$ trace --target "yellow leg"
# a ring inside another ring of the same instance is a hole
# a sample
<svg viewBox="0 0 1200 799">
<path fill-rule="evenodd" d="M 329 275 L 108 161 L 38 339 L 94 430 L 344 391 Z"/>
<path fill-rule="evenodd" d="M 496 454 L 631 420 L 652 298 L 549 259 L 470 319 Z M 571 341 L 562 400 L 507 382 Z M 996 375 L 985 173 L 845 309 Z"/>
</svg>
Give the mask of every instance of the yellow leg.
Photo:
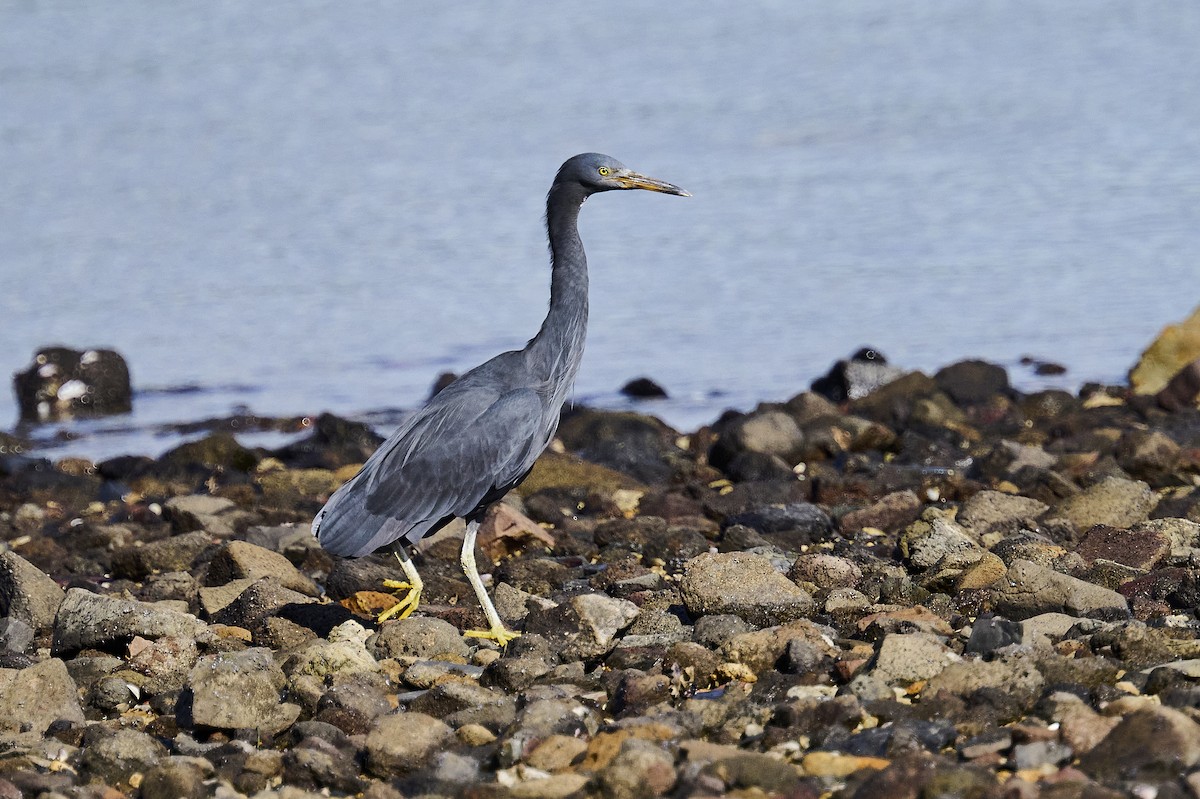
<svg viewBox="0 0 1200 799">
<path fill-rule="evenodd" d="M 503 646 L 522 634 L 509 630 L 505 627 L 487 593 L 478 571 L 474 554 L 475 543 L 479 522 L 472 521 L 467 524 L 460 561 L 463 569 L 476 594 L 490 626 L 490 630 L 470 630 L 463 633 L 467 637 L 493 639 Z"/>
<path fill-rule="evenodd" d="M 408 579 L 407 581 L 386 580 L 382 583 L 387 588 L 399 590 L 407 589 L 406 595 L 396 604 L 381 613 L 377 618 L 377 622 L 383 622 L 395 616 L 400 619 L 407 618 L 418 606 L 423 587 L 423 583 L 414 565 L 402 548 L 397 550 L 396 556 Z"/>
</svg>

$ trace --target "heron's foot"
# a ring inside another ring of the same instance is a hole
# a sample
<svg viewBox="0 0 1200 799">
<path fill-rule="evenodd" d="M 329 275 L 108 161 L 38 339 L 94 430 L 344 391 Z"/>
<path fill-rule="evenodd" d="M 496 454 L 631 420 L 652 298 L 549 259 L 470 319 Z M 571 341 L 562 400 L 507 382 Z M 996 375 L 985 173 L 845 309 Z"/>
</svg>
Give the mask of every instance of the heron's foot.
<svg viewBox="0 0 1200 799">
<path fill-rule="evenodd" d="M 511 631 L 502 626 L 494 626 L 488 630 L 468 630 L 463 633 L 464 637 L 488 639 L 496 641 L 502 647 L 506 645 L 516 638 L 521 636 L 520 632 Z"/>
<path fill-rule="evenodd" d="M 394 617 L 401 619 L 407 618 L 418 607 L 421 591 L 421 587 L 405 581 L 383 580 L 383 587 L 395 590 L 407 590 L 407 594 L 394 605 L 381 613 L 377 618 L 378 623 Z"/>
</svg>

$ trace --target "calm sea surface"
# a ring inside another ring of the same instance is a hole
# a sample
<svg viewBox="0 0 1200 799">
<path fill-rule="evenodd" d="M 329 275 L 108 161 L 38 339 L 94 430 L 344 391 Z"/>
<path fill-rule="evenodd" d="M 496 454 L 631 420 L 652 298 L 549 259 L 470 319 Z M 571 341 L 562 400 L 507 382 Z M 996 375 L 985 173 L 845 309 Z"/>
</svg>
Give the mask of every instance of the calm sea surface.
<svg viewBox="0 0 1200 799">
<path fill-rule="evenodd" d="M 0 375 L 23 369 L 39 345 L 111 346 L 127 356 L 138 392 L 134 417 L 72 428 L 94 434 L 55 451 L 100 457 L 128 451 L 153 454 L 177 443 L 154 426 L 247 409 L 261 414 L 362 413 L 417 405 L 441 370 L 463 370 L 535 333 L 548 299 L 542 199 L 559 162 L 577 152 L 596 149 L 691 190 L 691 200 L 639 192 L 602 195 L 589 202 L 581 222 L 592 271 L 591 334 L 575 398 L 616 408 L 624 381 L 648 374 L 673 395 L 650 409 L 678 427 L 693 428 L 730 408 L 789 396 L 862 344 L 876 346 L 897 364 L 929 370 L 970 355 L 1008 364 L 1018 386 L 1039 385 L 1017 359 L 1028 354 L 1065 364 L 1068 389 L 1086 380 L 1118 381 L 1160 327 L 1187 315 L 1200 298 L 1200 4 L 1181 2 L 896 2 L 659 4 L 620 0 L 603 7 L 546 2 L 49 2 L 11 0 L 0 4 Z M 13 394 L 0 385 L 0 428 L 17 419 Z"/>
</svg>

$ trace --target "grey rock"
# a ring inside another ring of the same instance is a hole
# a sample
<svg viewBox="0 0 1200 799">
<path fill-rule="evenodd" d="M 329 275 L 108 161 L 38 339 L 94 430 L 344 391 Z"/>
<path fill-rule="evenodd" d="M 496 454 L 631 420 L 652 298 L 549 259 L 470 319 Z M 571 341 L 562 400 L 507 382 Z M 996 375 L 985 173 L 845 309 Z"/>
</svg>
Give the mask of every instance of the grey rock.
<svg viewBox="0 0 1200 799">
<path fill-rule="evenodd" d="M 282 554 L 242 541 L 235 540 L 228 543 L 215 555 L 209 565 L 206 580 L 207 585 L 221 585 L 237 579 L 268 579 L 285 588 L 310 596 L 319 596 L 320 590 L 310 578 L 303 574 Z"/>
<path fill-rule="evenodd" d="M 255 632 L 283 608 L 290 605 L 315 603 L 315 600 L 308 596 L 281 586 L 269 578 L 258 578 L 245 587 L 234 599 L 210 616 L 214 623 L 238 626 Z M 211 595 L 205 595 L 205 589 L 201 589 L 201 606 L 206 607 L 215 603 Z M 244 585 L 243 580 L 239 580 L 231 584 L 237 587 Z M 248 580 L 253 578 L 242 578 Z"/>
<path fill-rule="evenodd" d="M 1021 624 L 1000 617 L 978 618 L 971 628 L 971 633 L 964 650 L 969 653 L 986 654 L 1010 645 L 1022 643 L 1023 637 L 1023 629 Z"/>
<path fill-rule="evenodd" d="M 122 647 L 136 636 L 153 639 L 169 636 L 188 637 L 198 641 L 211 640 L 212 634 L 207 625 L 191 615 L 138 602 L 101 596 L 79 588 L 71 588 L 66 594 L 55 618 L 52 646 L 52 654 L 73 653 L 85 648 L 104 649 Z"/>
<path fill-rule="evenodd" d="M 236 511 L 237 506 L 233 501 L 226 498 L 206 495 L 185 495 L 170 498 L 163 504 L 164 518 L 171 522 L 173 529 L 183 533 L 202 530 L 214 535 L 224 537 L 234 533 L 228 517 Z"/>
<path fill-rule="evenodd" d="M 769 559 L 760 555 L 741 552 L 706 553 L 688 561 L 680 585 L 681 596 L 688 611 L 693 617 L 717 614 L 735 614 L 753 625 L 763 627 L 810 616 L 816 606 L 812 597 L 776 570 Z"/>
<path fill-rule="evenodd" d="M 751 631 L 754 628 L 739 616 L 732 614 L 714 614 L 704 616 L 696 620 L 693 626 L 692 640 L 711 649 L 716 649 L 726 641 L 738 635 Z"/>
<path fill-rule="evenodd" d="M 998 614 L 1016 620 L 1021 620 L 1049 612 L 1060 612 L 1078 616 L 1098 615 L 1124 617 L 1128 615 L 1128 606 L 1124 597 L 1115 591 L 1062 574 L 1030 561 L 1016 559 L 1010 567 L 1005 578 L 990 589 L 993 606 Z"/>
<path fill-rule="evenodd" d="M 630 626 L 639 614 L 638 607 L 629 601 L 595 593 L 574 596 L 550 611 L 529 616 L 526 621 L 526 631 L 546 637 L 564 662 L 602 657 L 614 648 L 618 633 Z"/>
<path fill-rule="evenodd" d="M 1017 770 L 1037 769 L 1045 766 L 1057 766 L 1072 759 L 1073 751 L 1068 745 L 1052 740 L 1039 740 L 1020 744 L 1013 747 L 1010 757 L 1010 765 Z"/>
<path fill-rule="evenodd" d="M 948 666 L 930 680 L 925 690 L 930 696 L 941 690 L 963 698 L 982 688 L 993 688 L 1009 694 L 1024 696 L 1037 696 L 1046 680 L 1031 659 L 1017 655 L 1007 655 L 987 661 L 973 659 L 961 660 Z"/>
<path fill-rule="evenodd" d="M 1110 476 L 1076 494 L 1070 496 L 1058 503 L 1047 515 L 1065 518 L 1078 530 L 1086 530 L 1101 524 L 1117 528 L 1127 528 L 1146 520 L 1157 505 L 1157 496 L 1146 483 Z"/>
<path fill-rule="evenodd" d="M 302 740 L 294 747 L 285 752 L 283 759 L 283 780 L 289 785 L 311 790 L 325 789 L 342 794 L 359 794 L 363 788 L 363 781 L 358 775 L 359 767 L 353 755 L 318 737 L 309 737 Z"/>
<path fill-rule="evenodd" d="M 168 636 L 152 642 L 140 649 L 127 660 L 129 669 L 145 676 L 147 681 L 141 686 L 151 694 L 160 694 L 182 689 L 192 668 L 200 656 L 196 643 L 192 638 Z"/>
<path fill-rule="evenodd" d="M 127 784 L 134 775 L 148 772 L 167 756 L 167 749 L 153 737 L 141 731 L 126 728 L 96 736 L 96 740 L 83 747 L 82 763 L 90 780 L 112 785 Z"/>
<path fill-rule="evenodd" d="M 1166 536 L 1170 543 L 1170 556 L 1174 559 L 1184 559 L 1190 557 L 1200 546 L 1200 523 L 1186 519 L 1176 518 L 1151 519 L 1133 526 L 1132 530 L 1137 533 L 1147 532 Z"/>
<path fill-rule="evenodd" d="M 959 510 L 956 520 L 963 526 L 970 529 L 978 535 L 996 532 L 1009 532 L 1019 527 L 1024 520 L 1035 519 L 1048 510 L 1048 506 L 1036 499 L 989 490 L 979 492 L 968 499 Z"/>
<path fill-rule="evenodd" d="M 816 505 L 806 502 L 794 502 L 758 507 L 728 517 L 723 526 L 743 525 L 760 533 L 776 544 L 793 551 L 799 550 L 802 546 L 827 539 L 833 528 L 833 523 L 827 513 Z"/>
<path fill-rule="evenodd" d="M 375 727 L 367 737 L 365 745 L 367 770 L 373 775 L 383 778 L 388 778 L 419 769 L 453 737 L 453 730 L 439 719 L 420 713 L 404 713 L 382 717 L 377 720 Z"/>
<path fill-rule="evenodd" d="M 980 560 L 983 556 L 984 550 L 977 538 L 955 521 L 951 513 L 932 506 L 924 512 L 921 517 L 906 528 L 900 538 L 901 553 L 913 567 L 921 571 L 955 569 L 960 570 Z"/>
<path fill-rule="evenodd" d="M 144 544 L 138 543 L 123 548 L 114 554 L 114 572 L 119 576 L 139 580 L 154 572 L 187 571 L 193 563 L 214 541 L 213 536 L 201 529 L 191 532 Z"/>
<path fill-rule="evenodd" d="M 12 617 L 0 618 L 0 651 L 6 651 L 12 653 L 24 653 L 33 641 L 36 634 L 34 628 L 19 619 Z"/>
<path fill-rule="evenodd" d="M 285 681 L 284 673 L 274 661 L 271 651 L 263 648 L 252 648 L 239 652 L 223 653 L 200 658 L 189 674 L 186 691 L 181 696 L 177 711 L 181 724 L 224 729 L 259 729 L 274 734 L 290 726 L 299 717 L 300 707 L 280 700 Z"/>
<path fill-rule="evenodd" d="M 77 687 L 62 660 L 51 658 L 21 670 L 0 669 L 0 731 L 20 733 L 24 732 L 40 737 L 55 720 L 64 719 L 74 723 L 82 723 L 85 717 L 79 701 Z"/>
<path fill-rule="evenodd" d="M 0 616 L 17 620 L 39 632 L 48 630 L 53 626 L 55 614 L 65 595 L 54 580 L 11 550 L 0 551 Z"/>
<path fill-rule="evenodd" d="M 412 617 L 386 623 L 366 643 L 367 650 L 377 659 L 408 657 L 434 659 L 463 660 L 469 655 L 470 649 L 459 630 L 444 620 L 427 617 Z"/>
<path fill-rule="evenodd" d="M 327 640 L 319 639 L 311 641 L 289 655 L 284 664 L 283 669 L 287 675 L 308 674 L 322 679 L 332 675 L 343 675 L 361 672 L 377 672 L 380 666 L 365 646 L 366 641 L 371 634 L 355 621 L 347 621 L 332 630 Z"/>
<path fill-rule="evenodd" d="M 888 683 L 905 684 L 934 677 L 959 658 L 942 640 L 935 636 L 924 633 L 915 632 L 903 634 L 895 633 L 886 635 L 879 643 L 872 672 L 875 677 Z"/>
<path fill-rule="evenodd" d="M 715 463 L 728 462 L 735 453 L 752 452 L 779 457 L 788 464 L 795 463 L 804 444 L 804 435 L 796 422 L 788 413 L 778 410 L 767 410 L 754 413 L 738 419 L 725 428 L 713 453 Z"/>
</svg>

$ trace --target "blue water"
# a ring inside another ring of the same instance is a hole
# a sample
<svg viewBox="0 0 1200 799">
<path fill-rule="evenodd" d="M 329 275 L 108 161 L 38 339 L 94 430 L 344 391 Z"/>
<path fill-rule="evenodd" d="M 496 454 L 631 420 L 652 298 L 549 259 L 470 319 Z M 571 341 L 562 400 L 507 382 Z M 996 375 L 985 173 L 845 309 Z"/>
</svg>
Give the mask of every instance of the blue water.
<svg viewBox="0 0 1200 799">
<path fill-rule="evenodd" d="M 161 451 L 175 442 L 154 425 L 247 409 L 261 414 L 364 413 L 419 404 L 439 371 L 464 369 L 533 335 L 544 312 L 549 281 L 541 220 L 544 193 L 559 162 L 578 151 L 599 150 L 692 191 L 692 199 L 637 193 L 597 196 L 584 210 L 582 228 L 592 270 L 591 332 L 575 398 L 614 407 L 626 379 L 649 374 L 673 395 L 649 409 L 682 429 L 708 422 L 725 409 L 789 396 L 862 344 L 874 345 L 899 364 L 929 370 L 970 355 L 1010 365 L 1018 386 L 1040 385 L 1016 360 L 1028 354 L 1064 364 L 1068 389 L 1088 380 L 1118 382 L 1156 332 L 1200 304 L 1200 5 L 1175 2 L 751 2 L 719 7 L 615 1 L 604 9 L 547 2 L 379 3 L 282 2 L 170 4 L 133 0 L 94 3 L 13 1 L 0 9 L 0 372 L 22 370 L 40 345 L 112 346 L 127 356 L 138 390 L 135 414 L 55 452 L 89 455 Z M 0 428 L 17 419 L 13 396 L 0 391 Z"/>
</svg>

